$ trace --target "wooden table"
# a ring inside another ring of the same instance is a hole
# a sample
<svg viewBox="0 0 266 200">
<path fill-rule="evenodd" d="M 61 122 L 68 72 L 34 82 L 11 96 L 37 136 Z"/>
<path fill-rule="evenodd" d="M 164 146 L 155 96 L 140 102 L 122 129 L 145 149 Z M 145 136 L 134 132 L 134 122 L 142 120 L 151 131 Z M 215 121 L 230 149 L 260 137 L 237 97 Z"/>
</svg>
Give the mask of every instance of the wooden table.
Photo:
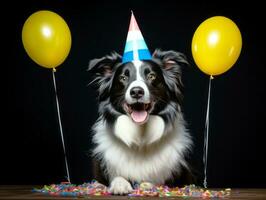
<svg viewBox="0 0 266 200">
<path fill-rule="evenodd" d="M 170 200 L 179 199 L 186 199 L 184 200 L 191 199 L 200 199 L 198 198 L 194 198 L 172 197 L 139 197 L 117 196 L 108 196 L 96 197 L 90 196 L 82 197 L 76 198 L 78 197 L 57 197 L 44 195 L 37 193 L 33 193 L 31 190 L 36 187 L 37 188 L 41 188 L 40 186 L 22 185 L 0 185 L 0 199 L 12 200 L 26 200 L 24 199 L 35 200 L 52 200 L 50 199 L 59 200 L 82 199 L 86 199 L 109 200 L 115 200 L 113 199 L 122 200 L 127 200 L 125 199 L 135 200 L 135 199 L 139 200 L 144 199 L 153 200 L 172 199 Z M 222 199 L 255 200 L 261 200 L 265 199 L 266 200 L 266 188 L 262 189 L 232 189 L 230 197 L 226 198 L 220 198 Z"/>
</svg>

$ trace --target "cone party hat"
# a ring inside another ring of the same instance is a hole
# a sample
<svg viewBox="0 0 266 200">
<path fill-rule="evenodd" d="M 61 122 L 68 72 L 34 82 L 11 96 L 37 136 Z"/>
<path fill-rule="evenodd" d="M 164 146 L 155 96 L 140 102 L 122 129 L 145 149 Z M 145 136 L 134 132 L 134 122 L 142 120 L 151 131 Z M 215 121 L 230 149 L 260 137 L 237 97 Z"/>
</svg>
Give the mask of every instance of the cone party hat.
<svg viewBox="0 0 266 200">
<path fill-rule="evenodd" d="M 138 25 L 134 16 L 134 15 L 132 11 L 131 18 L 128 33 L 125 47 L 122 61 L 123 63 L 130 62 L 138 60 L 149 60 L 151 59 L 151 55 L 146 44 Z"/>
</svg>

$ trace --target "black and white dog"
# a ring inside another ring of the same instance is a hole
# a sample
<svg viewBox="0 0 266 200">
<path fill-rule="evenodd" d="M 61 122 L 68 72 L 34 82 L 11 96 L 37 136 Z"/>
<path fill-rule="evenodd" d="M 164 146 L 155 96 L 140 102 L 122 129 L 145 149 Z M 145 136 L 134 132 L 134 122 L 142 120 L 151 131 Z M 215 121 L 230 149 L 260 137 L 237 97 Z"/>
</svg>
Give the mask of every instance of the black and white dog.
<svg viewBox="0 0 266 200">
<path fill-rule="evenodd" d="M 191 149 L 192 144 L 192 140 L 185 126 L 180 104 L 182 99 L 181 66 L 188 64 L 184 54 L 173 51 L 162 51 L 157 49 L 153 54 L 151 60 L 127 62 L 123 64 L 121 60 L 121 56 L 115 52 L 102 58 L 91 60 L 89 64 L 89 71 L 95 75 L 93 82 L 97 84 L 99 94 L 98 98 L 99 102 L 99 118 L 93 128 L 94 133 L 93 140 L 95 147 L 93 150 L 93 154 L 99 165 L 98 170 L 108 182 L 110 191 L 115 194 L 125 194 L 131 191 L 133 182 L 149 182 L 153 184 L 166 184 L 183 178 L 185 172 L 190 172 L 186 158 Z M 96 179 L 103 181 L 98 175 Z"/>
</svg>

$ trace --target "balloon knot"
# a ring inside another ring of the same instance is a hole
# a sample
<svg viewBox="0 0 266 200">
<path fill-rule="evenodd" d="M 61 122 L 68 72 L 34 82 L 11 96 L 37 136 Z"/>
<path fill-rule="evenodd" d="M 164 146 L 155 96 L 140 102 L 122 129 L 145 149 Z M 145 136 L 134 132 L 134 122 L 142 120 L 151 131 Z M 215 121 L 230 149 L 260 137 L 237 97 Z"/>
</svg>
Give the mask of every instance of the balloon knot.
<svg viewBox="0 0 266 200">
<path fill-rule="evenodd" d="M 215 78 L 211 75 L 210 74 L 210 79 L 214 79 Z"/>
<path fill-rule="evenodd" d="M 52 68 L 53 72 L 56 72 L 56 69 L 54 68 Z"/>
</svg>

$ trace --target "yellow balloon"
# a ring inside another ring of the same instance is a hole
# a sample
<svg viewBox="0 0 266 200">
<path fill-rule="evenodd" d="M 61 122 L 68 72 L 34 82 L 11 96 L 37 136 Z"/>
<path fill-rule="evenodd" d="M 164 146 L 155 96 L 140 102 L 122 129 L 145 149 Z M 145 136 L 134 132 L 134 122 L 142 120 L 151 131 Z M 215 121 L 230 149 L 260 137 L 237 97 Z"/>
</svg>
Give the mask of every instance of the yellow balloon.
<svg viewBox="0 0 266 200">
<path fill-rule="evenodd" d="M 200 70 L 207 74 L 212 76 L 222 74 L 228 70 L 234 65 L 238 58 L 240 54 L 242 46 L 242 40 L 241 33 L 237 26 L 231 19 L 221 16 L 215 16 L 208 19 L 202 22 L 196 30 L 193 36 L 191 49 L 194 60 Z"/>
<path fill-rule="evenodd" d="M 44 11 L 38 11 L 32 14 L 26 21 L 23 26 L 22 33 L 22 39 L 23 45 L 27 53 L 31 59 L 41 66 L 47 68 L 54 68 L 62 64 L 68 55 L 70 50 L 71 44 L 71 34 L 69 28 L 67 24 L 62 17 L 55 13 L 50 11 L 42 10 Z"/>
</svg>

